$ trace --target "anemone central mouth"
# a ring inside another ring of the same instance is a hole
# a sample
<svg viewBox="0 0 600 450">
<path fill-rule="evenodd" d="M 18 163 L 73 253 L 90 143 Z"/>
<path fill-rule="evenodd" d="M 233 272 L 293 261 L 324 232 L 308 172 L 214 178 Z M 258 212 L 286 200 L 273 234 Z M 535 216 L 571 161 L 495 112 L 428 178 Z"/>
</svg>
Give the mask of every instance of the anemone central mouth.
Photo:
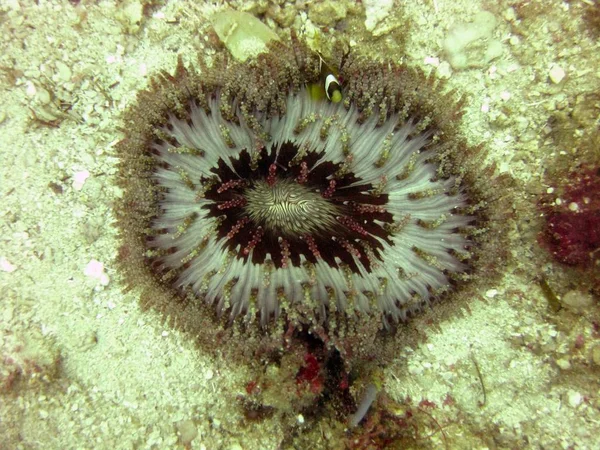
<svg viewBox="0 0 600 450">
<path fill-rule="evenodd" d="M 222 158 L 212 171 L 218 181 L 208 178 L 201 180 L 207 187 L 202 196 L 203 208 L 207 210 L 207 216 L 215 219 L 217 236 L 225 242 L 232 255 L 257 265 L 270 261 L 277 268 L 323 263 L 335 269 L 342 264 L 353 272 L 370 271 L 373 263 L 380 261 L 383 244 L 392 245 L 390 237 L 393 216 L 386 208 L 389 199 L 386 194 L 379 194 L 372 184 L 363 182 L 342 163 L 326 160 L 323 151 L 301 151 L 295 143 L 289 141 L 262 153 L 256 159 L 245 149 L 227 163 Z"/>
<path fill-rule="evenodd" d="M 292 237 L 308 234 L 318 234 L 336 225 L 336 217 L 341 214 L 340 208 L 323 197 L 319 192 L 311 190 L 306 186 L 299 184 L 293 180 L 284 178 L 270 183 L 264 180 L 259 180 L 246 190 L 245 194 L 246 202 L 245 211 L 253 222 L 276 234 L 281 234 Z"/>
</svg>

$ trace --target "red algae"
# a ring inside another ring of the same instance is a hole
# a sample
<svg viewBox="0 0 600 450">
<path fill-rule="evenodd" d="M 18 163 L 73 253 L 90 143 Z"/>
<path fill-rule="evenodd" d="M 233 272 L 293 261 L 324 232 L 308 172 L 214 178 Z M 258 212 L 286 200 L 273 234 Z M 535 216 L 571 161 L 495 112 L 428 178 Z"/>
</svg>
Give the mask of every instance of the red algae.
<svg viewBox="0 0 600 450">
<path fill-rule="evenodd" d="M 559 192 L 560 200 L 545 204 L 543 208 L 546 213 L 546 221 L 544 229 L 539 239 L 542 246 L 548 250 L 556 261 L 567 265 L 588 268 L 600 263 L 600 168 L 585 168 L 568 176 L 570 183 Z"/>
</svg>

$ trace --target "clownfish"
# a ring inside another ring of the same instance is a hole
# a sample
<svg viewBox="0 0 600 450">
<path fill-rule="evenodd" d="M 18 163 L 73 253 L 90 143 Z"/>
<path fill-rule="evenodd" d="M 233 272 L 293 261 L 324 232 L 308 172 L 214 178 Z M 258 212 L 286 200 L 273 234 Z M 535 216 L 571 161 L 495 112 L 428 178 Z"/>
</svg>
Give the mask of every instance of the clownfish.
<svg viewBox="0 0 600 450">
<path fill-rule="evenodd" d="M 320 79 L 319 83 L 313 83 L 308 86 L 309 93 L 314 100 L 321 100 L 326 98 L 333 103 L 339 103 L 343 97 L 342 95 L 341 84 L 331 68 L 324 61 L 319 53 L 320 64 L 319 62 L 320 75 Z"/>
</svg>

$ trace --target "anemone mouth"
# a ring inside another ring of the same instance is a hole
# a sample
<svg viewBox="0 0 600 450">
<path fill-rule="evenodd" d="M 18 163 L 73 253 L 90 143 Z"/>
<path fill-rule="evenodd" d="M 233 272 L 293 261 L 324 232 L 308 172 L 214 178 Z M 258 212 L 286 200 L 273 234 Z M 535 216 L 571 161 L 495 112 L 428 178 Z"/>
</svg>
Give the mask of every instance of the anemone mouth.
<svg viewBox="0 0 600 450">
<path fill-rule="evenodd" d="M 387 320 L 400 321 L 448 288 L 468 270 L 474 216 L 468 212 L 469 198 L 452 176 L 440 176 L 430 135 L 421 125 L 391 113 L 383 122 L 374 114 L 367 118 L 354 106 L 312 100 L 305 90 L 287 95 L 286 115 L 256 117 L 263 134 L 258 134 L 239 109 L 233 121 L 223 118 L 217 94 L 204 109 L 191 100 L 187 119 L 172 116 L 153 133 L 160 137 L 151 143 L 152 169 L 150 176 L 156 186 L 158 210 L 146 233 L 146 262 L 159 279 L 177 289 L 214 304 L 220 314 L 228 309 L 230 317 L 259 315 L 262 325 L 286 311 L 311 309 L 321 322 L 334 309 L 352 315 L 357 312 L 383 315 Z"/>
<path fill-rule="evenodd" d="M 268 260 L 278 269 L 291 265 L 298 267 L 305 262 L 315 264 L 320 260 L 337 269 L 342 263 L 354 272 L 360 272 L 359 264 L 368 271 L 381 246 L 377 237 L 389 241 L 388 233 L 381 225 L 392 222 L 392 216 L 381 206 L 387 202 L 387 195 L 372 195 L 372 185 L 363 183 L 344 168 L 343 164 L 326 161 L 325 152 L 302 150 L 287 140 L 282 145 L 273 147 L 270 152 L 262 150 L 253 163 L 250 155 L 245 149 L 227 165 L 221 160 L 213 172 L 217 180 L 203 195 L 209 202 L 202 207 L 209 211 L 208 217 L 219 219 L 217 230 L 218 237 L 225 241 L 228 249 L 238 258 L 249 259 L 252 264 L 263 264 Z M 359 249 L 371 248 L 370 254 Z"/>
<path fill-rule="evenodd" d="M 313 234 L 323 236 L 327 230 L 335 226 L 335 220 L 341 217 L 343 213 L 342 209 L 328 200 L 325 196 L 327 191 L 312 190 L 297 179 L 284 178 L 280 180 L 261 180 L 256 182 L 244 192 L 243 197 L 246 201 L 245 214 L 241 220 L 247 217 L 257 226 L 264 228 L 266 232 L 279 236 L 280 240 Z"/>
</svg>

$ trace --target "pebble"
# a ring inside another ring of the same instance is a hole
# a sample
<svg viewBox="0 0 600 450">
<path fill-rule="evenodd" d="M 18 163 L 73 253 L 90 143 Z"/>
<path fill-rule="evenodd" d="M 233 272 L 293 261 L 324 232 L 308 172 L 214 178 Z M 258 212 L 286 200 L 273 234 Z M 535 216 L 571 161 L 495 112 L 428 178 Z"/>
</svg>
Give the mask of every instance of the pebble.
<svg viewBox="0 0 600 450">
<path fill-rule="evenodd" d="M 32 98 L 37 94 L 37 90 L 35 86 L 32 81 L 27 81 L 25 91 L 27 96 L 31 98 Z"/>
<path fill-rule="evenodd" d="M 228 10 L 224 10 L 213 15 L 211 20 L 215 31 L 223 43 L 235 58 L 242 61 L 266 51 L 268 42 L 272 40 L 279 40 L 277 34 L 257 18 L 251 14 L 239 11 Z"/>
<path fill-rule="evenodd" d="M 408 370 L 409 374 L 414 375 L 420 375 L 422 374 L 424 370 L 422 366 L 419 364 L 415 364 L 413 365 L 409 365 Z"/>
<path fill-rule="evenodd" d="M 71 70 L 66 64 L 61 61 L 56 61 L 55 65 L 57 69 L 59 78 L 63 81 L 66 82 L 66 81 L 70 81 L 72 74 Z"/>
<path fill-rule="evenodd" d="M 569 405 L 574 408 L 578 407 L 582 402 L 583 398 L 583 396 L 578 392 L 571 390 L 568 393 L 567 397 Z"/>
<path fill-rule="evenodd" d="M 563 370 L 567 370 L 571 368 L 570 360 L 563 358 L 561 359 L 556 360 L 556 363 L 559 368 Z"/>
<path fill-rule="evenodd" d="M 87 265 L 84 270 L 84 275 L 85 275 L 91 278 L 99 281 L 101 285 L 105 286 L 109 284 L 110 280 L 108 276 L 104 271 L 104 264 L 94 259 L 92 259 Z"/>
<path fill-rule="evenodd" d="M 557 84 L 561 82 L 564 78 L 566 74 L 565 70 L 561 67 L 557 65 L 553 65 L 550 70 L 549 73 L 549 77 L 551 81 L 555 84 Z"/>
<path fill-rule="evenodd" d="M 89 177 L 90 176 L 90 172 L 86 170 L 82 170 L 84 171 L 79 171 L 73 174 L 73 186 L 74 190 L 79 191 L 81 191 L 86 181 Z"/>
<path fill-rule="evenodd" d="M 177 423 L 176 426 L 179 436 L 180 442 L 184 445 L 188 445 L 197 437 L 198 433 L 196 426 L 192 420 L 184 420 Z"/>
<path fill-rule="evenodd" d="M 436 67 L 438 67 L 440 63 L 440 62 L 439 58 L 435 57 L 425 57 L 423 63 L 426 65 L 430 65 Z"/>
<path fill-rule="evenodd" d="M 16 266 L 15 266 L 8 261 L 5 257 L 0 257 L 0 270 L 7 273 L 11 273 L 15 271 L 16 270 Z"/>
<path fill-rule="evenodd" d="M 498 293 L 497 289 L 491 289 L 487 291 L 485 295 L 489 298 L 494 298 Z"/>
<path fill-rule="evenodd" d="M 40 87 L 37 91 L 36 95 L 39 102 L 43 105 L 48 105 L 51 101 L 51 96 L 49 92 L 45 89 Z"/>
<path fill-rule="evenodd" d="M 388 17 L 394 5 L 393 0 L 363 0 L 362 3 L 365 9 L 366 17 L 365 22 L 365 26 L 368 31 L 373 32 L 379 23 Z"/>
<path fill-rule="evenodd" d="M 577 290 L 571 290 L 564 295 L 560 300 L 562 304 L 571 309 L 575 310 L 579 310 L 591 307 L 594 302 L 594 300 L 591 294 Z"/>
<path fill-rule="evenodd" d="M 336 22 L 340 21 L 346 17 L 347 11 L 346 6 L 341 2 L 322 2 L 316 3 L 309 2 L 309 18 L 313 23 L 325 26 L 334 26 Z"/>
<path fill-rule="evenodd" d="M 451 77 L 452 75 L 452 70 L 450 64 L 446 61 L 442 61 L 437 68 L 436 73 L 437 77 L 443 79 L 447 79 Z"/>
</svg>

